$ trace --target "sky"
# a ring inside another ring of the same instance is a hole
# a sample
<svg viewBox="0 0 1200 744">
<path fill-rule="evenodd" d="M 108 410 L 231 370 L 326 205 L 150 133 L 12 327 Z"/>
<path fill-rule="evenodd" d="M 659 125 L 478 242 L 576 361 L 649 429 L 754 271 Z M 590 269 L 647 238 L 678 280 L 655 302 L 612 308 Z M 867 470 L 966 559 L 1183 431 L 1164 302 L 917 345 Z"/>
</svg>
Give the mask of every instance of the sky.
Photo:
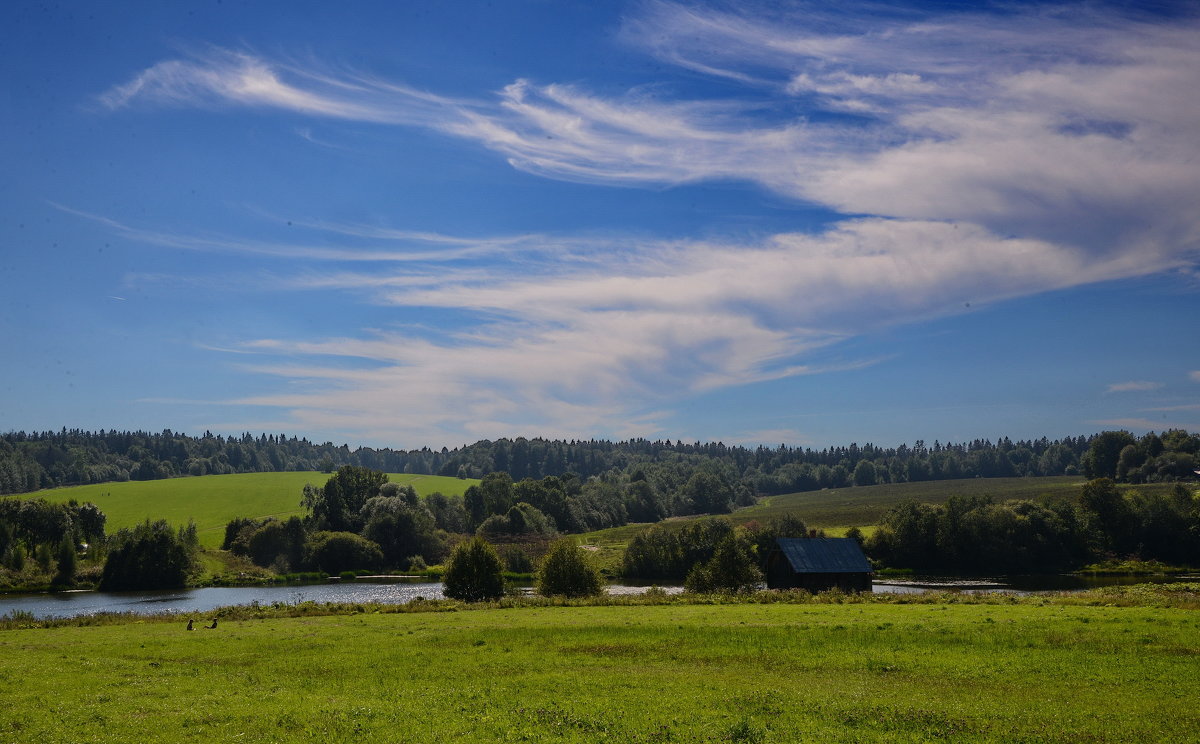
<svg viewBox="0 0 1200 744">
<path fill-rule="evenodd" d="M 0 430 L 109 429 L 285 433 L 333 443 L 409 449 L 507 437 L 675 439 L 810 447 L 1081 435 L 1106 430 L 1200 429 L 1200 16 L 1188 3 L 714 3 L 517 0 L 502 2 L 13 2 L 0 3 Z"/>
</svg>

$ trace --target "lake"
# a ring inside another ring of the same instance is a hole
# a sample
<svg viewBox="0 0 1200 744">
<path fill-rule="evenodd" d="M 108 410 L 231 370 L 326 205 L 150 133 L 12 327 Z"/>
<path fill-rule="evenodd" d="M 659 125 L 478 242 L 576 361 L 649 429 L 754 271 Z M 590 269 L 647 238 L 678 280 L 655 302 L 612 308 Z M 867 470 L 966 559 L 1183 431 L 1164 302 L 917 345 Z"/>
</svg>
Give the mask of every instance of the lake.
<svg viewBox="0 0 1200 744">
<path fill-rule="evenodd" d="M 140 614 L 175 613 L 184 616 L 198 616 L 220 607 L 235 605 L 312 602 L 401 604 L 420 598 L 428 600 L 444 598 L 442 582 L 369 582 L 357 581 L 288 586 L 218 587 L 166 591 L 122 592 L 78 591 L 36 594 L 0 595 L 0 617 L 15 611 L 29 612 L 36 618 L 77 616 L 105 612 L 130 612 Z M 1023 594 L 1038 591 L 1078 591 L 1108 585 L 1156 582 L 1200 581 L 1198 576 L 1158 577 L 1042 575 L 1003 578 L 916 576 L 880 579 L 874 582 L 874 592 L 905 593 L 945 590 L 972 592 L 1011 592 Z M 610 585 L 607 589 L 610 594 L 636 594 L 644 592 L 648 586 Z M 682 591 L 680 586 L 663 586 L 670 594 Z"/>
<path fill-rule="evenodd" d="M 292 604 L 307 601 L 322 603 L 369 603 L 402 604 L 419 598 L 429 600 L 444 598 L 442 583 L 424 581 L 354 582 L 282 586 L 220 587 L 159 591 L 121 592 L 75 591 L 52 593 L 0 595 L 0 617 L 15 611 L 31 612 L 36 618 L 55 617 L 71 617 L 102 612 L 130 612 L 140 614 L 175 613 L 183 615 L 201 614 L 220 607 L 236 605 L 285 603 Z M 645 592 L 646 586 L 611 585 L 607 588 L 610 594 L 635 594 Z M 682 587 L 663 587 L 670 593 L 682 591 Z"/>
</svg>

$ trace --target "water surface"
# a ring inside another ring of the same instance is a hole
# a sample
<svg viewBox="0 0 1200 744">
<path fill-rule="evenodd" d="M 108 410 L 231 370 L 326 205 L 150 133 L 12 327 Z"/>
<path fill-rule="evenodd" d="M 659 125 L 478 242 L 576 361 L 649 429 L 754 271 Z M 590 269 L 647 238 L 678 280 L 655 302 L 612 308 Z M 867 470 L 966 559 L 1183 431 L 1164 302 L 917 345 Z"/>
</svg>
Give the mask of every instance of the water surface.
<svg viewBox="0 0 1200 744">
<path fill-rule="evenodd" d="M 425 581 L 383 582 L 354 581 L 307 585 L 203 588 L 166 591 L 119 592 L 77 591 L 46 594 L 0 595 L 0 617 L 15 611 L 29 612 L 36 618 L 77 616 L 105 612 L 130 612 L 140 614 L 175 613 L 184 616 L 200 616 L 219 607 L 238 605 L 313 602 L 402 604 L 419 598 L 429 600 L 444 598 L 442 583 Z M 913 593 L 950 590 L 969 592 L 1009 592 L 1024 594 L 1040 591 L 1080 591 L 1101 586 L 1142 583 L 1167 583 L 1179 581 L 1200 581 L 1200 576 L 1108 576 L 1041 575 L 1037 576 L 985 577 L 910 576 L 876 579 L 872 591 L 883 593 Z M 610 585 L 607 589 L 609 594 L 626 595 L 644 593 L 648 586 Z M 662 586 L 669 594 L 683 591 L 681 586 Z"/>
</svg>

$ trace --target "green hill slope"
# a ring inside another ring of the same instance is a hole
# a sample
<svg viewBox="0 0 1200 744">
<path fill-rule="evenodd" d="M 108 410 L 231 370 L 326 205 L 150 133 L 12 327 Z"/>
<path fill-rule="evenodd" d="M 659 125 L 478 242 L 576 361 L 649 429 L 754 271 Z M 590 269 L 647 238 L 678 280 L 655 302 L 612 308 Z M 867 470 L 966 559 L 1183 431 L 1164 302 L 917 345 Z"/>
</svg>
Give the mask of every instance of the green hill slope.
<svg viewBox="0 0 1200 744">
<path fill-rule="evenodd" d="M 219 547 L 223 539 L 225 523 L 236 517 L 282 517 L 305 514 L 300 504 L 303 487 L 308 483 L 323 485 L 331 475 L 319 472 L 273 472 L 189 477 L 160 480 L 97 484 L 45 490 L 21 495 L 21 498 L 43 498 L 54 502 L 77 501 L 94 503 L 107 515 L 107 532 L 139 523 L 146 519 L 165 519 L 173 525 L 186 524 L 190 518 L 196 522 L 202 546 L 209 548 Z M 422 495 L 438 492 L 461 495 L 469 485 L 478 481 L 430 475 L 389 474 L 390 482 L 410 484 Z"/>
</svg>

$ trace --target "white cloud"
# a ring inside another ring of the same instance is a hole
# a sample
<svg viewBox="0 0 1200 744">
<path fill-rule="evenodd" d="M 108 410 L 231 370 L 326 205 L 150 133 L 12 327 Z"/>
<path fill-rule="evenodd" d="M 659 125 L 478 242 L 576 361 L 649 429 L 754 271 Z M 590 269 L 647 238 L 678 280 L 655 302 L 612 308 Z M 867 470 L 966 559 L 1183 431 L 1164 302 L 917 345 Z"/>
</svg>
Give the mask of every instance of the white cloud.
<svg viewBox="0 0 1200 744">
<path fill-rule="evenodd" d="M 335 288 L 366 293 L 373 301 L 420 313 L 434 307 L 475 314 L 478 324 L 456 333 L 379 331 L 366 336 L 319 340 L 261 339 L 239 346 L 265 359 L 247 368 L 291 381 L 288 393 L 241 399 L 239 403 L 285 409 L 289 427 L 338 432 L 357 422 L 366 430 L 445 443 L 467 435 L 492 437 L 527 432 L 577 437 L 603 432 L 654 435 L 668 407 L 702 391 L 791 376 L 826 373 L 875 363 L 870 359 L 838 359 L 831 345 L 844 338 L 886 325 L 959 312 L 965 303 L 983 303 L 1105 277 L 1112 267 L 1092 262 L 1081 251 L 1025 240 L 999 238 L 979 228 L 931 222 L 868 219 L 846 222 L 824 235 L 784 234 L 753 243 L 645 242 L 635 259 L 619 248 L 610 262 L 577 263 L 546 252 L 539 260 L 516 255 L 480 274 L 476 268 L 443 266 L 435 282 L 402 268 L 373 274 L 337 274 L 327 282 L 299 280 L 293 289 Z"/>
<path fill-rule="evenodd" d="M 1162 382 L 1146 381 L 1125 381 L 1127 382 L 1113 383 L 1108 385 L 1106 389 L 1106 393 L 1135 392 L 1143 392 L 1157 390 L 1164 386 Z"/>
<path fill-rule="evenodd" d="M 318 221 L 297 224 L 346 243 L 286 244 L 140 230 L 107 221 L 129 237 L 175 248 L 251 253 L 295 260 L 391 262 L 382 272 L 298 272 L 277 282 L 278 288 L 355 290 L 400 310 L 440 308 L 469 313 L 479 324 L 468 332 L 441 335 L 384 333 L 311 342 L 261 338 L 242 348 L 297 359 L 254 368 L 293 381 L 292 392 L 241 401 L 285 409 L 291 426 L 323 431 L 412 432 L 417 442 L 529 432 L 565 436 L 654 429 L 670 403 L 698 391 L 863 363 L 826 358 L 829 344 L 872 328 L 958 312 L 963 306 L 1185 267 L 1195 262 L 1200 244 L 1199 104 L 1194 94 L 1200 62 L 1200 28 L 1191 17 L 1155 25 L 1091 6 L 935 17 L 902 11 L 870 16 L 790 5 L 768 17 L 651 2 L 622 31 L 629 43 L 668 62 L 742 87 L 737 99 L 673 100 L 665 87 L 601 97 L 583 86 L 516 80 L 487 100 L 457 101 L 377 78 L 220 50 L 158 64 L 99 97 L 112 110 L 140 104 L 273 107 L 310 117 L 429 128 L 481 144 L 526 171 L 564 180 L 636 186 L 736 179 L 851 215 L 821 234 L 785 233 L 742 242 L 595 240 L 537 235 L 475 238 Z M 1158 383 L 1133 381 L 1110 384 L 1109 393 L 1156 389 Z M 490 265 L 459 268 L 456 260 L 487 255 Z M 341 359 L 365 360 L 369 366 L 347 370 Z"/>
<path fill-rule="evenodd" d="M 187 107 L 200 105 L 215 106 L 233 104 L 285 109 L 305 114 L 357 121 L 392 124 L 430 124 L 461 103 L 391 82 L 356 74 L 329 74 L 313 67 L 265 60 L 252 54 L 214 47 L 197 53 L 189 59 L 163 61 L 145 70 L 126 83 L 115 86 L 97 97 L 100 104 L 113 110 L 140 103 Z"/>
<path fill-rule="evenodd" d="M 715 179 L 745 179 L 784 195 L 852 213 L 915 219 L 971 222 L 1001 234 L 1070 243 L 1100 254 L 1123 253 L 1134 272 L 1146 257 L 1158 266 L 1179 266 L 1194 259 L 1200 238 L 1200 217 L 1192 207 L 1200 193 L 1200 171 L 1189 166 L 1200 150 L 1193 132 L 1200 128 L 1200 106 L 1192 95 L 1200 62 L 1200 27 L 1191 17 L 1158 24 L 1121 17 L 1114 11 L 1077 7 L 982 15 L 959 13 L 942 18 L 896 12 L 886 17 L 804 10 L 765 18 L 654 2 L 628 21 L 625 34 L 632 44 L 671 62 L 746 83 L 744 97 L 717 101 L 678 100 L 636 92 L 619 97 L 599 97 L 577 86 L 516 80 L 490 100 L 459 101 L 362 74 L 267 60 L 249 53 L 216 50 L 156 65 L 99 97 L 114 110 L 140 102 L 176 105 L 251 105 L 283 108 L 308 116 L 426 127 L 482 143 L 522 170 L 573 181 L 631 184 L 682 184 Z M 813 111 L 859 111 L 857 121 L 795 115 L 784 102 L 794 94 L 815 95 Z"/>
</svg>

